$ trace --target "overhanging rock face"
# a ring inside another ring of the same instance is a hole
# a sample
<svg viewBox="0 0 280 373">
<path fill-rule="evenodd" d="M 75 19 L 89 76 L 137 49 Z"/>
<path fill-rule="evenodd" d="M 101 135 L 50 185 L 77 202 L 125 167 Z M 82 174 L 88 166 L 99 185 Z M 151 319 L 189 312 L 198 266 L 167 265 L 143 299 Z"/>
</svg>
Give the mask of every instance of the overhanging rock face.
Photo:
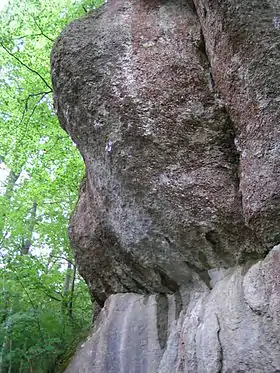
<svg viewBox="0 0 280 373">
<path fill-rule="evenodd" d="M 101 339 L 107 353 L 101 354 L 93 342 L 87 372 L 144 372 L 165 372 L 165 358 L 170 362 L 169 351 L 177 363 L 181 351 L 187 364 L 180 363 L 175 372 L 259 372 L 242 360 L 247 337 L 242 325 L 252 321 L 245 316 L 243 308 L 250 307 L 245 301 L 241 283 L 252 260 L 263 258 L 270 249 L 280 241 L 279 197 L 280 189 L 278 164 L 280 159 L 279 133 L 280 25 L 277 2 L 251 1 L 164 0 L 146 1 L 111 0 L 98 11 L 70 24 L 57 41 L 52 52 L 52 73 L 55 103 L 61 124 L 76 143 L 85 161 L 87 173 L 70 226 L 70 237 L 80 272 L 87 281 L 94 299 L 102 306 L 107 301 L 92 341 Z M 228 352 L 228 367 L 224 361 L 226 352 L 235 347 L 227 336 L 220 340 L 226 331 L 220 314 L 233 312 L 239 321 L 234 338 L 240 343 L 236 368 L 233 367 L 235 351 Z M 269 358 L 267 371 L 262 365 L 260 372 L 276 372 L 279 368 L 276 363 L 279 349 L 273 339 L 273 358 Z M 125 331 L 118 321 L 120 308 L 125 315 L 135 311 L 140 318 L 130 318 L 127 326 L 132 333 Z M 137 330 L 144 330 L 142 357 L 146 363 L 131 362 L 130 356 L 140 356 Z M 201 322 L 186 316 L 188 312 L 210 317 L 199 336 L 197 329 Z M 185 348 L 175 348 L 176 342 L 167 336 L 180 334 L 184 330 Z M 222 289 L 230 305 L 212 311 L 211 304 L 224 302 L 217 286 Z M 252 349 L 260 350 L 263 342 L 255 336 Z M 252 318 L 260 317 L 256 329 L 266 316 L 257 314 L 252 306 Z M 118 335 L 111 335 L 106 323 L 111 324 Z M 194 321 L 185 330 L 186 317 Z M 208 362 L 210 368 L 200 366 L 199 360 Z M 124 351 L 113 338 L 120 338 Z M 196 363 L 186 355 L 192 353 Z M 278 285 L 276 277 L 272 294 Z M 223 275 L 231 272 L 230 280 Z M 116 293 L 128 293 L 108 298 Z"/>
</svg>

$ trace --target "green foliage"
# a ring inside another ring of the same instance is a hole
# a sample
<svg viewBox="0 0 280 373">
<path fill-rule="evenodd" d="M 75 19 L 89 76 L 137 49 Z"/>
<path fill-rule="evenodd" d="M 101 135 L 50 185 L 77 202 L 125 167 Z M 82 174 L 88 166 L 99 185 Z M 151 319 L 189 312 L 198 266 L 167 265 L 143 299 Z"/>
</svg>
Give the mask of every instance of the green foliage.
<svg viewBox="0 0 280 373">
<path fill-rule="evenodd" d="M 1 133 L 0 158 L 14 175 L 16 185 L 11 185 L 13 192 L 12 198 L 1 197 L 2 212 L 8 210 L 12 213 L 3 215 L 1 232 L 9 232 L 9 241 L 2 237 L 5 242 L 5 246 L 20 247 L 22 238 L 28 228 L 28 216 L 35 200 L 38 207 L 36 213 L 36 234 L 37 240 L 32 244 L 41 248 L 45 244 L 57 247 L 59 242 L 63 248 L 67 246 L 65 228 L 71 211 L 76 200 L 76 195 L 83 172 L 83 163 L 77 151 L 68 137 L 58 125 L 56 116 L 53 111 L 50 75 L 49 56 L 53 41 L 64 26 L 73 18 L 82 15 L 84 11 L 81 2 L 51 0 L 47 1 L 13 1 L 5 12 L 1 13 L 0 87 L 1 91 L 0 110 L 0 129 Z"/>
<path fill-rule="evenodd" d="M 73 19 L 84 15 L 88 11 L 101 5 L 102 0 L 13 0 L 0 14 L 0 169 L 0 199 L 0 373 L 45 373 L 58 372 L 74 349 L 76 345 L 89 329 L 91 320 L 91 304 L 86 286 L 76 273 L 67 235 L 67 227 L 70 214 L 76 202 L 79 185 L 84 173 L 83 162 L 76 148 L 67 135 L 59 126 L 52 104 L 49 56 L 54 41 L 62 29 Z"/>
<path fill-rule="evenodd" d="M 4 350 L 2 366 L 2 372 L 8 371 L 10 363 L 12 367 L 11 372 L 19 372 L 20 366 L 22 372 L 30 372 L 30 364 L 35 372 L 55 372 L 68 352 L 69 346 L 76 345 L 88 330 L 90 326 L 90 304 L 87 294 L 86 285 L 81 281 L 77 281 L 76 288 L 73 298 L 73 315 L 70 317 L 63 307 L 64 301 L 68 301 L 69 294 L 63 294 L 63 286 L 65 278 L 65 273 L 56 267 L 46 268 L 36 257 L 26 256 L 18 256 L 4 268 L 0 281 L 0 285 L 3 290 L 0 300 L 0 317 L 2 321 L 0 329 L 0 344 Z"/>
</svg>

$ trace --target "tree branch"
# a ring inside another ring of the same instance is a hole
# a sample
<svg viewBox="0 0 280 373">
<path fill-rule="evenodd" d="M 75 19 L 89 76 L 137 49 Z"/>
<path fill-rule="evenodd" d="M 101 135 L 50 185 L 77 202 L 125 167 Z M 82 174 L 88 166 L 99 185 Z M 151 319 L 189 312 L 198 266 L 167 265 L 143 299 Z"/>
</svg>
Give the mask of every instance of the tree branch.
<svg viewBox="0 0 280 373">
<path fill-rule="evenodd" d="M 75 263 L 72 262 L 74 261 L 72 261 L 67 258 L 63 256 L 51 256 L 52 259 L 62 259 L 66 261 L 72 265 L 74 267 L 75 267 Z"/>
<path fill-rule="evenodd" d="M 55 41 L 49 37 L 43 32 L 41 27 L 40 26 L 37 22 L 35 17 L 33 15 L 32 17 L 33 19 L 35 24 L 38 28 L 40 31 L 42 36 L 43 36 L 53 43 Z"/>
<path fill-rule="evenodd" d="M 27 135 L 27 131 L 28 125 L 32 116 L 34 113 L 37 107 L 37 106 L 44 97 L 51 92 L 47 91 L 48 92 L 42 92 L 37 94 L 33 94 L 33 96 L 36 96 L 43 93 L 43 95 L 39 98 L 33 107 L 30 115 L 29 116 L 25 125 L 25 130 L 23 134 L 19 140 L 18 141 L 19 145 L 21 145 L 23 140 Z M 23 121 L 28 108 L 26 105 L 27 105 L 27 101 L 23 112 L 22 117 L 20 121 L 19 126 L 21 125 Z"/>
<path fill-rule="evenodd" d="M 52 90 L 51 86 L 50 86 L 40 73 L 38 73 L 38 72 L 27 65 L 17 57 L 17 56 L 7 49 L 7 47 L 1 42 L 0 44 L 5 51 L 11 56 L 15 59 L 23 66 L 29 70 L 31 72 L 35 74 L 40 77 L 40 78 L 49 89 Z"/>
<path fill-rule="evenodd" d="M 41 33 L 36 33 L 34 34 L 30 34 L 19 36 L 15 36 L 15 39 L 18 40 L 23 39 L 29 37 L 33 38 L 37 36 L 41 36 L 43 34 Z"/>
<path fill-rule="evenodd" d="M 55 296 L 50 294 L 45 288 L 40 281 L 39 286 L 40 284 L 40 290 L 46 295 L 50 298 L 56 301 L 60 302 L 63 300 L 56 297 Z M 34 286 L 33 289 L 37 290 L 39 289 Z"/>
<path fill-rule="evenodd" d="M 41 95 L 41 98 L 39 99 L 35 105 L 36 105 L 47 95 L 53 92 L 52 91 L 51 89 L 50 91 L 40 92 L 32 94 L 29 94 L 25 101 L 25 104 L 21 119 L 19 125 L 23 124 L 22 123 L 26 113 L 28 109 L 28 102 L 31 97 L 35 97 L 39 95 Z"/>
</svg>

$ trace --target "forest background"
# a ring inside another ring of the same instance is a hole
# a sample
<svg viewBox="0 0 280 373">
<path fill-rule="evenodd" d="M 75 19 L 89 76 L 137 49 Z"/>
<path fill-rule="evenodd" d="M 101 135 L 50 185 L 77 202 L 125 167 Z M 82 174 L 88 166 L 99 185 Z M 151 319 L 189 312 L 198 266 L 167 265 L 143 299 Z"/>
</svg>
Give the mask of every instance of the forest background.
<svg viewBox="0 0 280 373">
<path fill-rule="evenodd" d="M 79 17 L 101 5 L 102 0 L 13 0 L 0 11 L 0 215 L 0 373 L 62 373 L 76 346 L 87 334 L 91 325 L 91 304 L 87 287 L 77 273 L 67 235 L 67 228 L 69 217 L 76 203 L 80 182 L 84 174 L 83 162 L 75 146 L 64 131 L 60 128 L 53 108 L 52 89 L 50 75 L 50 51 L 55 40 L 64 27 L 72 20 Z"/>
</svg>

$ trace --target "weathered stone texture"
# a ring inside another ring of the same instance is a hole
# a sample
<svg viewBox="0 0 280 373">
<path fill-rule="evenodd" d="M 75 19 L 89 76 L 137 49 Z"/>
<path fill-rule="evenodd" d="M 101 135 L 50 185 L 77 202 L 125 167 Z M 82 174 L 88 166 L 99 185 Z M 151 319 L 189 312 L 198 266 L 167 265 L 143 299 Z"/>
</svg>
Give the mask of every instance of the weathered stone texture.
<svg viewBox="0 0 280 373">
<path fill-rule="evenodd" d="M 212 267 L 230 266 L 242 260 L 246 252 L 262 252 L 262 244 L 254 239 L 254 232 L 245 226 L 239 190 L 238 154 L 234 144 L 235 128 L 224 106 L 218 98 L 213 86 L 199 21 L 190 4 L 182 0 L 166 2 L 120 1 L 111 2 L 96 13 L 84 19 L 74 22 L 63 32 L 54 49 L 52 71 L 56 105 L 61 122 L 77 144 L 85 160 L 87 171 L 87 180 L 71 225 L 71 236 L 80 269 L 91 285 L 95 297 L 104 299 L 112 293 L 122 291 L 158 291 L 165 292 L 172 291 L 190 277 L 188 268 L 200 273 Z M 139 276 L 133 278 L 136 265 Z M 150 275 L 142 271 L 144 266 Z M 79 256 L 79 251 L 88 252 Z"/>
<path fill-rule="evenodd" d="M 279 129 L 280 117 L 280 51 L 279 25 L 280 9 L 280 2 L 276 0 L 215 1 L 205 0 L 194 0 L 202 27 L 216 90 L 220 93 L 225 102 L 236 128 L 236 137 L 235 141 L 240 155 L 240 191 L 242 195 L 243 212 L 247 224 L 254 229 L 260 239 L 265 241 L 267 246 L 279 242 L 280 221 L 278 217 L 280 212 L 279 198 L 280 194 L 280 174 L 279 170 L 280 150 L 280 133 Z"/>
<path fill-rule="evenodd" d="M 278 167 L 280 158 L 280 91 L 280 3 L 275 0 L 136 0 L 110 0 L 99 10 L 69 25 L 56 42 L 52 54 L 52 74 L 55 104 L 61 124 L 76 143 L 85 161 L 86 177 L 81 188 L 79 201 L 70 223 L 70 237 L 80 272 L 89 285 L 92 296 L 104 308 L 92 336 L 81 353 L 83 364 L 77 354 L 68 373 L 90 372 L 99 373 L 195 373 L 280 372 L 279 351 L 279 249 L 275 249 L 263 260 L 252 266 L 252 262 L 262 259 L 280 240 L 280 175 Z"/>
<path fill-rule="evenodd" d="M 280 281 L 279 276 L 280 248 L 278 245 L 264 261 L 259 261 L 246 272 L 244 267 L 238 266 L 230 271 L 219 281 L 211 292 L 197 279 L 181 289 L 182 297 L 188 300 L 180 314 L 175 312 L 178 301 L 174 295 L 161 295 L 166 298 L 167 307 L 163 307 L 156 295 L 119 294 L 111 296 L 106 302 L 93 333 L 79 350 L 65 373 L 198 373 L 235 373 L 239 372 L 276 373 L 280 371 L 280 350 L 279 341 L 280 319 Z M 165 318 L 166 333 L 162 334 L 159 319 Z"/>
</svg>

